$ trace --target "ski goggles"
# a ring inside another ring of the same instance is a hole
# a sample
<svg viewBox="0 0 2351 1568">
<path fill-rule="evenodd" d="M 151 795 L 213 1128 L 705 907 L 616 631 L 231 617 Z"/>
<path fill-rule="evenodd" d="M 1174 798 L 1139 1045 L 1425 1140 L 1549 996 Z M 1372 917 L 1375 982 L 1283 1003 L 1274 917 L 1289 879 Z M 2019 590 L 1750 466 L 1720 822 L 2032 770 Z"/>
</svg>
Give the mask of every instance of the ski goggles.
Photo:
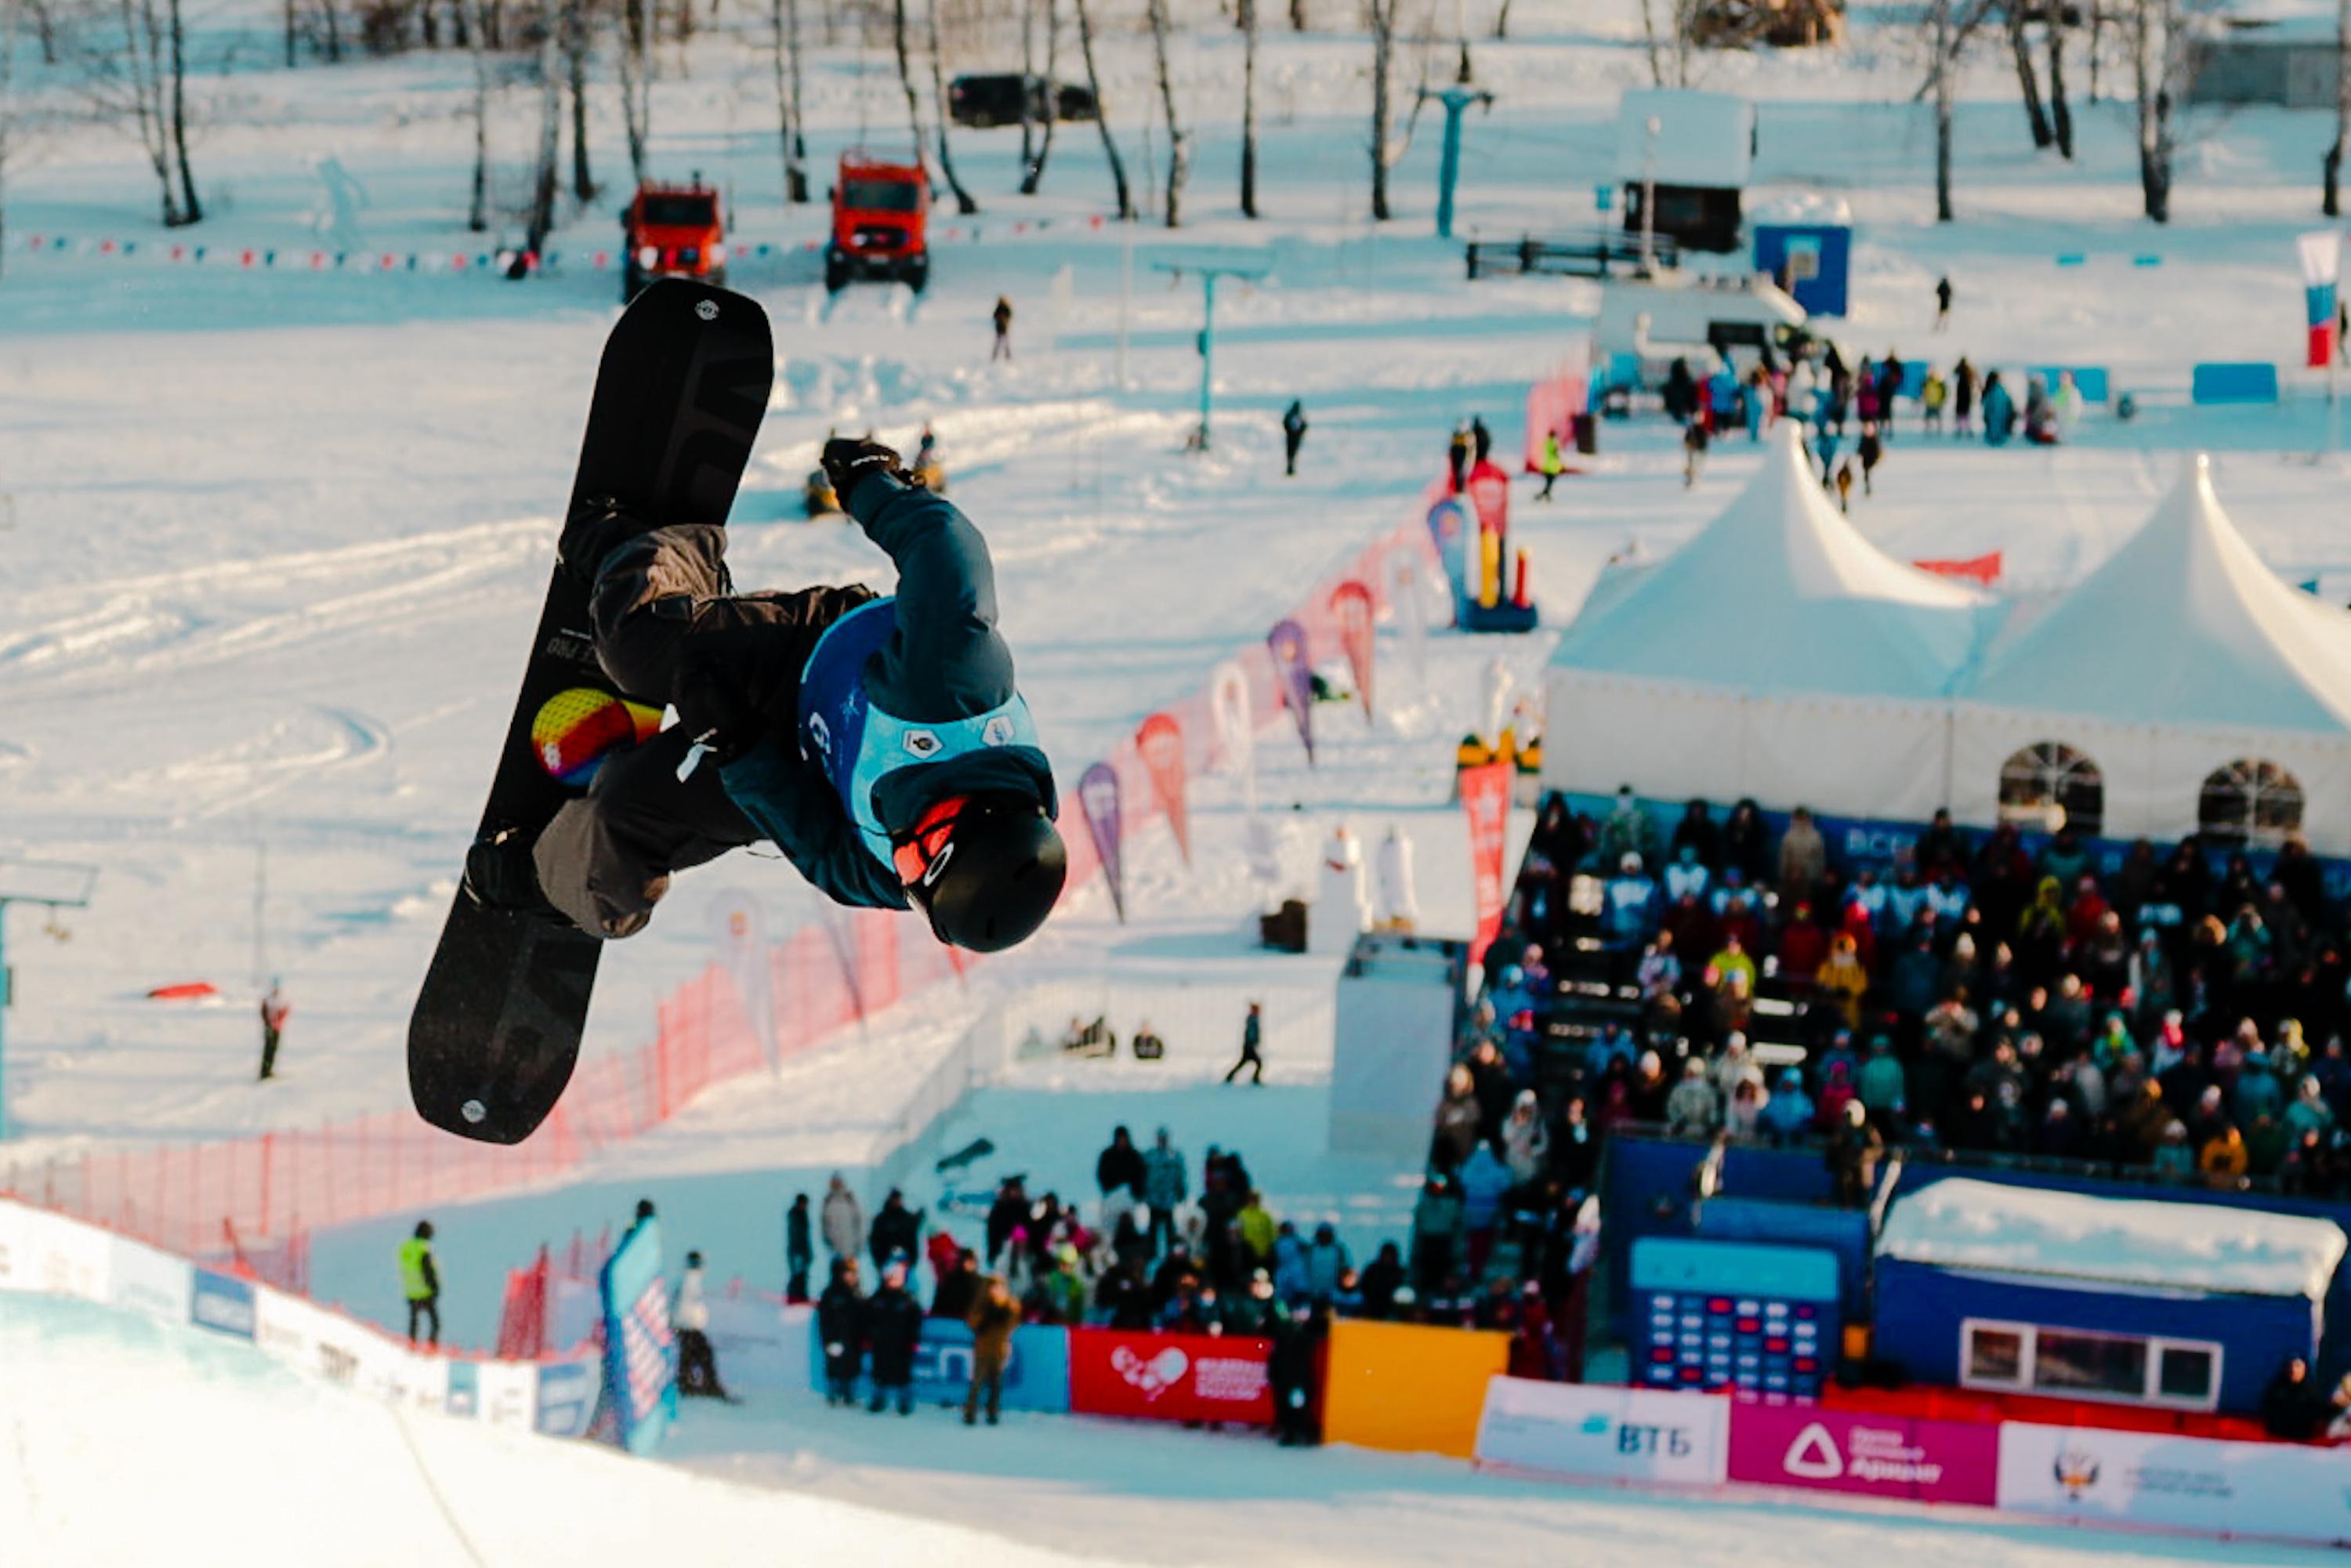
<svg viewBox="0 0 2351 1568">
<path fill-rule="evenodd" d="M 953 852 L 953 834 L 968 799 L 958 794 L 942 799 L 925 810 L 909 834 L 893 842 L 893 865 L 908 888 L 925 889 L 935 884 L 946 868 Z"/>
</svg>

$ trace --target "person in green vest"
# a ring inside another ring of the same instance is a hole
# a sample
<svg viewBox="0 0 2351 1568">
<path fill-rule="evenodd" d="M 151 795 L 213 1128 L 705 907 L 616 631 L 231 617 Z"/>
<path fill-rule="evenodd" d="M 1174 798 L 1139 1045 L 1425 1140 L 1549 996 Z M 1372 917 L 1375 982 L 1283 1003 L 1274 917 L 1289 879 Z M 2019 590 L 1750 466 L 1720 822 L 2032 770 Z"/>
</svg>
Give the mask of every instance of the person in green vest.
<svg viewBox="0 0 2351 1568">
<path fill-rule="evenodd" d="M 1557 479 L 1564 471 L 1564 462 L 1559 433 L 1554 430 L 1546 433 L 1540 463 L 1543 482 L 1538 499 L 1547 501 L 1552 497 L 1552 488 Z"/>
<path fill-rule="evenodd" d="M 417 1342 L 420 1319 L 427 1324 L 426 1344 L 437 1350 L 440 1323 L 437 1304 L 440 1285 L 431 1246 L 434 1229 L 429 1221 L 419 1221 L 411 1238 L 402 1243 L 398 1255 L 401 1278 L 408 1311 L 408 1340 L 413 1347 Z"/>
</svg>

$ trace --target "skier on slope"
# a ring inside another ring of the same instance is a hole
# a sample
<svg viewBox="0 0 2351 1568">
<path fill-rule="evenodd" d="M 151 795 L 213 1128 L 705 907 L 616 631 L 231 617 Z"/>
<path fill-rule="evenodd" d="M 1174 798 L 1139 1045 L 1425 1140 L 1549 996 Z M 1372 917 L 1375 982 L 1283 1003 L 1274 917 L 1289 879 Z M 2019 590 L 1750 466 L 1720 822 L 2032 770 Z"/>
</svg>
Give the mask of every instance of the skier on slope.
<svg viewBox="0 0 2351 1568">
<path fill-rule="evenodd" d="M 512 829 L 477 842 L 468 855 L 465 886 L 485 906 L 534 910 L 611 939 L 642 930 L 674 873 L 766 838 L 817 888 L 844 905 L 922 909 L 941 941 L 977 951 L 998 951 L 1028 938 L 1049 915 L 1067 874 L 1053 778 L 997 624 L 992 566 L 982 537 L 956 507 L 915 484 L 894 451 L 871 441 L 831 440 L 822 465 L 843 506 L 898 567 L 897 593 L 881 599 L 857 585 L 735 594 L 725 567 L 723 528 L 655 525 L 596 499 L 575 507 L 559 546 L 563 570 L 589 578 L 599 663 L 625 695 L 675 705 L 681 722 L 645 745 L 607 759 L 586 797 L 566 804 L 534 842 Z"/>
</svg>

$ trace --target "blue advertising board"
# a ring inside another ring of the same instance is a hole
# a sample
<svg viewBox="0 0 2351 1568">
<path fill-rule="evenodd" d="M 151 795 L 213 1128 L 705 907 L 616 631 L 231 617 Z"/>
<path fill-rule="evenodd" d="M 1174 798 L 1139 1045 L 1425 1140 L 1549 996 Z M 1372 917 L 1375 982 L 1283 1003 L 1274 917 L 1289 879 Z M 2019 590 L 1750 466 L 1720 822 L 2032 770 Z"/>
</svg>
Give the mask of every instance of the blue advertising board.
<svg viewBox="0 0 2351 1568">
<path fill-rule="evenodd" d="M 256 1317 L 254 1289 L 248 1281 L 198 1266 L 193 1269 L 189 1316 L 192 1324 L 249 1341 L 255 1339 Z"/>
<path fill-rule="evenodd" d="M 1063 1328 L 1026 1324 L 1014 1332 L 1003 1380 L 1002 1406 L 1008 1409 L 1066 1414 L 1071 1406 L 1068 1333 Z M 955 1319 L 925 1318 L 914 1362 L 913 1389 L 917 1401 L 928 1404 L 959 1404 L 968 1389 L 973 1364 L 973 1333 L 967 1324 Z M 810 1334 L 810 1386 L 821 1388 L 824 1381 L 824 1353 L 821 1335 Z M 870 1381 L 861 1371 L 860 1388 L 870 1393 Z"/>
<path fill-rule="evenodd" d="M 659 1445 L 675 1414 L 677 1355 L 670 1322 L 658 1221 L 648 1218 L 632 1227 L 599 1274 L 600 1293 L 604 1322 L 605 1385 L 620 1443 L 632 1453 L 649 1454 Z"/>
<path fill-rule="evenodd" d="M 453 1359 L 448 1364 L 444 1412 L 453 1416 L 469 1418 L 477 1416 L 480 1412 L 479 1367 L 475 1362 Z"/>
<path fill-rule="evenodd" d="M 592 1419 L 599 1392 L 596 1364 L 589 1358 L 545 1363 L 539 1368 L 534 1422 L 535 1429 L 543 1434 L 568 1437 L 585 1435 Z"/>
</svg>

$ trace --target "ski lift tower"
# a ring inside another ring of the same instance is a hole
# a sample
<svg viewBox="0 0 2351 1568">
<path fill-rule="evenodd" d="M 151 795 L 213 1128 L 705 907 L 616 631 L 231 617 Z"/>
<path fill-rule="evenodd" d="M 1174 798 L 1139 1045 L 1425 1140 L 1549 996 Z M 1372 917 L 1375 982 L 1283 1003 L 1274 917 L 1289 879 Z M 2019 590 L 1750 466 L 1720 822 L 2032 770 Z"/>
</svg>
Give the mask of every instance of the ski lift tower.
<svg viewBox="0 0 2351 1568">
<path fill-rule="evenodd" d="M 1201 363 L 1200 421 L 1188 444 L 1188 450 L 1205 453 L 1210 449 L 1210 433 L 1213 399 L 1213 333 L 1217 286 L 1220 277 L 1232 277 L 1246 282 L 1260 281 L 1271 272 L 1270 264 L 1261 261 L 1238 263 L 1186 260 L 1179 262 L 1154 262 L 1155 270 L 1170 274 L 1178 285 L 1187 272 L 1200 277 L 1204 290 L 1204 317 L 1196 345 Z"/>
<path fill-rule="evenodd" d="M 97 867 L 64 862 L 0 859 L 0 1139 L 7 1135 L 5 1086 L 5 1024 L 7 1007 L 14 1001 L 13 972 L 5 962 L 6 915 L 12 903 L 40 904 L 51 911 L 52 928 L 57 909 L 86 907 L 97 875 Z"/>
</svg>

